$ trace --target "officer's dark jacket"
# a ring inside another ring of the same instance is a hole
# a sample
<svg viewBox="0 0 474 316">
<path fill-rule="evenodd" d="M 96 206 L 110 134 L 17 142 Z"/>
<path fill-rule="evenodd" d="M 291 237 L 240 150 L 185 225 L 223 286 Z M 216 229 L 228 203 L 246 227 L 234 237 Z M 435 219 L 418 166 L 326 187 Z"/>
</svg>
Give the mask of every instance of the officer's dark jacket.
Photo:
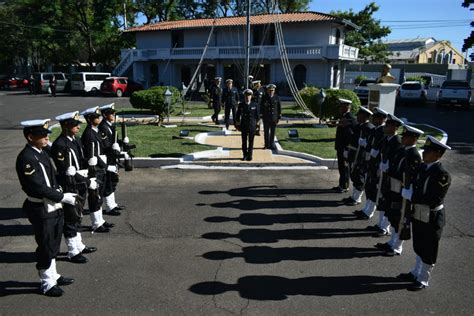
<svg viewBox="0 0 474 316">
<path fill-rule="evenodd" d="M 227 86 L 223 89 L 222 96 L 222 104 L 223 102 L 226 107 L 233 107 L 238 105 L 239 99 L 239 93 L 237 88 L 233 86 L 230 90 Z"/>
<path fill-rule="evenodd" d="M 382 125 L 375 127 L 371 131 L 370 135 L 368 137 L 368 143 L 367 150 L 369 151 L 372 149 L 376 150 L 380 150 L 382 145 L 385 134 L 384 133 L 384 125 Z"/>
<path fill-rule="evenodd" d="M 100 133 L 100 129 L 97 133 L 92 128 L 89 124 L 84 131 L 81 138 L 82 144 L 83 144 L 84 154 L 86 161 L 93 157 L 97 157 L 97 164 L 96 168 L 104 169 L 108 166 L 99 158 L 99 155 L 106 155 L 106 153 L 104 145 L 104 141 Z"/>
<path fill-rule="evenodd" d="M 269 122 L 277 122 L 281 117 L 281 104 L 280 99 L 276 94 L 271 97 L 267 95 L 266 95 L 262 98 L 261 105 L 261 114 L 264 121 Z"/>
<path fill-rule="evenodd" d="M 442 204 L 451 183 L 451 178 L 448 172 L 442 166 L 441 162 L 436 162 L 426 171 L 426 164 L 421 164 L 421 165 L 413 180 L 413 195 L 411 201 L 415 204 L 423 204 L 428 206 L 433 209 Z"/>
<path fill-rule="evenodd" d="M 116 129 L 116 128 L 115 124 L 113 124 L 109 125 L 104 117 L 98 127 L 103 142 L 105 153 L 107 156 L 107 164 L 110 165 L 114 165 L 116 160 L 116 158 L 115 154 L 112 149 L 112 146 L 115 141 Z"/>
<path fill-rule="evenodd" d="M 267 94 L 264 91 L 263 87 L 258 88 L 260 89 L 252 89 L 253 93 L 252 97 L 252 101 L 256 102 L 257 104 L 261 105 L 261 104 L 263 97 Z"/>
<path fill-rule="evenodd" d="M 344 150 L 350 142 L 352 136 L 354 132 L 354 128 L 356 124 L 356 120 L 352 113 L 348 112 L 345 112 L 340 119 L 340 121 L 344 121 L 347 122 L 347 126 L 340 126 L 338 125 L 336 130 L 335 147 L 336 150 Z"/>
<path fill-rule="evenodd" d="M 259 105 L 255 102 L 251 101 L 248 105 L 244 102 L 240 102 L 236 114 L 236 121 L 239 122 L 240 128 L 242 131 L 246 131 L 255 130 L 256 126 L 256 122 L 258 121 L 260 114 L 260 110 Z"/>
<path fill-rule="evenodd" d="M 413 179 L 415 174 L 420 166 L 422 162 L 421 157 L 416 147 L 416 146 L 407 148 L 403 147 L 399 148 L 394 155 L 393 158 L 389 159 L 389 166 L 388 175 L 401 181 L 405 180 L 403 179 L 404 175 L 408 184 L 412 178 Z"/>
<path fill-rule="evenodd" d="M 57 168 L 57 178 L 60 185 L 64 188 L 66 187 L 66 170 L 71 166 L 75 167 L 77 171 L 78 170 L 85 169 L 87 165 L 84 159 L 84 155 L 81 140 L 75 137 L 73 142 L 65 135 L 61 134 L 53 143 L 51 147 L 51 155 L 54 161 Z M 76 183 L 86 183 L 88 182 L 87 178 L 82 176 L 77 172 L 74 177 Z"/>
<path fill-rule="evenodd" d="M 222 90 L 220 87 L 215 84 L 213 84 L 210 89 L 210 96 L 211 102 L 213 106 L 221 106 Z"/>
<path fill-rule="evenodd" d="M 359 138 L 362 138 L 367 140 L 370 135 L 371 135 L 372 131 L 375 127 L 372 123 L 368 122 L 363 122 L 365 123 L 356 124 L 358 125 L 354 126 L 353 133 L 351 137 L 351 140 L 349 144 L 350 148 L 348 149 L 352 150 L 356 151 L 359 146 Z M 359 150 L 365 150 L 362 146 Z"/>
<path fill-rule="evenodd" d="M 390 138 L 390 140 L 387 136 L 383 139 L 381 149 L 381 158 L 384 162 L 388 160 L 392 159 L 395 157 L 395 153 L 402 147 L 401 143 L 401 139 L 399 135 L 395 135 Z"/>
<path fill-rule="evenodd" d="M 26 145 L 24 149 L 19 154 L 16 161 L 16 170 L 22 189 L 28 196 L 39 199 L 46 198 L 55 202 L 60 202 L 64 195 L 59 191 L 59 187 L 56 181 L 54 167 L 48 154 L 43 150 L 41 154 L 34 149 L 30 145 Z M 44 167 L 50 186 L 48 186 L 41 165 Z"/>
</svg>

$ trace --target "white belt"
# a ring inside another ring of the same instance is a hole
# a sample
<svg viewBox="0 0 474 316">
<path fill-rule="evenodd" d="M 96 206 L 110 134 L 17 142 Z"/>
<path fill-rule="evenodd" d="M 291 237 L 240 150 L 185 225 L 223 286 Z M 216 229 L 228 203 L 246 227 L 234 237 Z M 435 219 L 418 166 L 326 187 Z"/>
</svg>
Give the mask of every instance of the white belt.
<svg viewBox="0 0 474 316">
<path fill-rule="evenodd" d="M 88 177 L 88 169 L 80 169 L 82 170 L 77 170 L 77 173 L 84 177 Z"/>
<path fill-rule="evenodd" d="M 428 223 L 430 218 L 430 212 L 435 212 L 440 210 L 444 208 L 444 205 L 442 204 L 432 209 L 427 205 L 421 204 L 414 204 L 414 213 L 413 217 L 418 220 L 425 223 Z"/>
<path fill-rule="evenodd" d="M 36 198 L 29 196 L 27 196 L 27 200 L 34 203 L 42 203 L 46 209 L 48 213 L 50 213 L 58 210 L 62 208 L 62 203 L 60 202 L 55 202 L 46 198 L 42 199 Z"/>
<path fill-rule="evenodd" d="M 27 200 L 34 203 L 43 203 L 43 200 L 41 199 L 28 196 L 27 195 Z"/>
<path fill-rule="evenodd" d="M 390 190 L 396 193 L 400 193 L 401 191 L 402 186 L 402 182 L 396 178 L 390 177 Z"/>
</svg>

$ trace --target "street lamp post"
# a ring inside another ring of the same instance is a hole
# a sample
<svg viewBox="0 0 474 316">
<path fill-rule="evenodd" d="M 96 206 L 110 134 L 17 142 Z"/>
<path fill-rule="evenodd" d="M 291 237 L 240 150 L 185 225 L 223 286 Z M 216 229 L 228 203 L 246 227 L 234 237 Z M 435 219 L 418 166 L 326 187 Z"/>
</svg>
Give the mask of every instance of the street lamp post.
<svg viewBox="0 0 474 316">
<path fill-rule="evenodd" d="M 172 93 L 168 88 L 167 86 L 167 88 L 164 95 L 165 95 L 165 104 L 167 105 L 167 109 L 168 125 L 169 123 L 169 110 L 171 103 L 171 99 Z"/>
</svg>

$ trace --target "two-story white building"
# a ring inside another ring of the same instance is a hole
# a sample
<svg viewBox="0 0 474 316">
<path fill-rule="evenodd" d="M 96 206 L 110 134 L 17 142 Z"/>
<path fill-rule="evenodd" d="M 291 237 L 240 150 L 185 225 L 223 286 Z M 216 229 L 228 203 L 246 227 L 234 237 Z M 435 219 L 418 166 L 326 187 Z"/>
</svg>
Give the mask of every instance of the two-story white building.
<svg viewBox="0 0 474 316">
<path fill-rule="evenodd" d="M 232 77 L 238 86 L 243 85 L 245 64 L 246 17 L 226 17 L 222 18 L 170 21 L 136 27 L 126 30 L 136 35 L 136 49 L 122 50 L 122 59 L 113 72 L 117 75 L 127 75 L 142 83 L 146 87 L 157 85 L 187 86 L 203 55 L 203 62 L 197 80 L 196 90 L 207 80 L 219 76 L 225 79 Z M 347 63 L 356 60 L 358 56 L 358 49 L 344 44 L 345 30 L 358 28 L 349 21 L 340 19 L 327 14 L 311 12 L 271 15 L 273 14 L 251 16 L 250 74 L 266 83 L 285 83 L 286 79 L 281 60 L 281 55 L 275 31 L 275 20 L 280 22 L 287 54 L 296 84 L 301 87 L 305 84 L 328 88 L 338 88 Z M 203 54 L 210 33 L 211 35 L 207 51 Z"/>
</svg>

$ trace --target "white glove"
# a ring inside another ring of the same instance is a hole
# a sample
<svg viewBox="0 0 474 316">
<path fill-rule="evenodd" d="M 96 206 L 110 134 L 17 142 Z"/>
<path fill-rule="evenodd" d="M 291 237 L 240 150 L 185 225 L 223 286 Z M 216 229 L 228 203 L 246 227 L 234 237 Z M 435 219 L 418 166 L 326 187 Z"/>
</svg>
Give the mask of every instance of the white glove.
<svg viewBox="0 0 474 316">
<path fill-rule="evenodd" d="M 379 152 L 379 150 L 373 149 L 371 149 L 370 154 L 371 157 L 376 158 L 378 156 Z"/>
<path fill-rule="evenodd" d="M 379 169 L 383 172 L 384 172 L 388 171 L 389 167 L 389 161 L 387 160 L 388 161 L 384 163 L 383 161 L 380 162 Z"/>
<path fill-rule="evenodd" d="M 114 165 L 110 165 L 108 166 L 107 167 L 107 171 L 115 173 L 117 173 L 117 167 Z"/>
<path fill-rule="evenodd" d="M 349 154 L 348 150 L 344 150 L 343 155 L 343 157 L 347 159 L 348 158 L 348 154 Z"/>
<path fill-rule="evenodd" d="M 124 159 L 129 159 L 130 158 L 127 152 L 121 152 L 121 155 L 123 155 Z"/>
<path fill-rule="evenodd" d="M 92 190 L 96 190 L 98 186 L 96 179 L 97 178 L 90 178 L 89 181 L 90 179 L 90 184 L 88 188 Z"/>
<path fill-rule="evenodd" d="M 95 157 L 93 157 L 88 160 L 88 165 L 91 166 L 96 166 L 97 164 L 97 157 L 93 156 Z"/>
<path fill-rule="evenodd" d="M 66 176 L 73 176 L 75 175 L 77 171 L 75 167 L 73 166 L 71 166 L 67 168 L 66 172 Z"/>
<path fill-rule="evenodd" d="M 360 146 L 365 148 L 367 145 L 367 140 L 364 138 L 359 138 L 358 143 Z"/>
<path fill-rule="evenodd" d="M 112 151 L 113 150 L 117 152 L 120 152 L 121 150 L 121 149 L 118 143 L 113 143 L 112 147 Z"/>
<path fill-rule="evenodd" d="M 123 143 L 128 144 L 129 143 L 129 139 L 130 138 L 126 137 L 123 139 Z"/>
<path fill-rule="evenodd" d="M 107 165 L 107 156 L 105 155 L 99 155 L 99 157 L 105 165 L 106 163 Z"/>
<path fill-rule="evenodd" d="M 64 193 L 63 197 L 61 201 L 63 203 L 75 206 L 76 198 L 77 194 L 75 193 Z"/>
<path fill-rule="evenodd" d="M 413 193 L 413 188 L 411 184 L 409 189 L 407 189 L 403 188 L 401 194 L 403 198 L 407 200 L 411 200 Z"/>
</svg>

